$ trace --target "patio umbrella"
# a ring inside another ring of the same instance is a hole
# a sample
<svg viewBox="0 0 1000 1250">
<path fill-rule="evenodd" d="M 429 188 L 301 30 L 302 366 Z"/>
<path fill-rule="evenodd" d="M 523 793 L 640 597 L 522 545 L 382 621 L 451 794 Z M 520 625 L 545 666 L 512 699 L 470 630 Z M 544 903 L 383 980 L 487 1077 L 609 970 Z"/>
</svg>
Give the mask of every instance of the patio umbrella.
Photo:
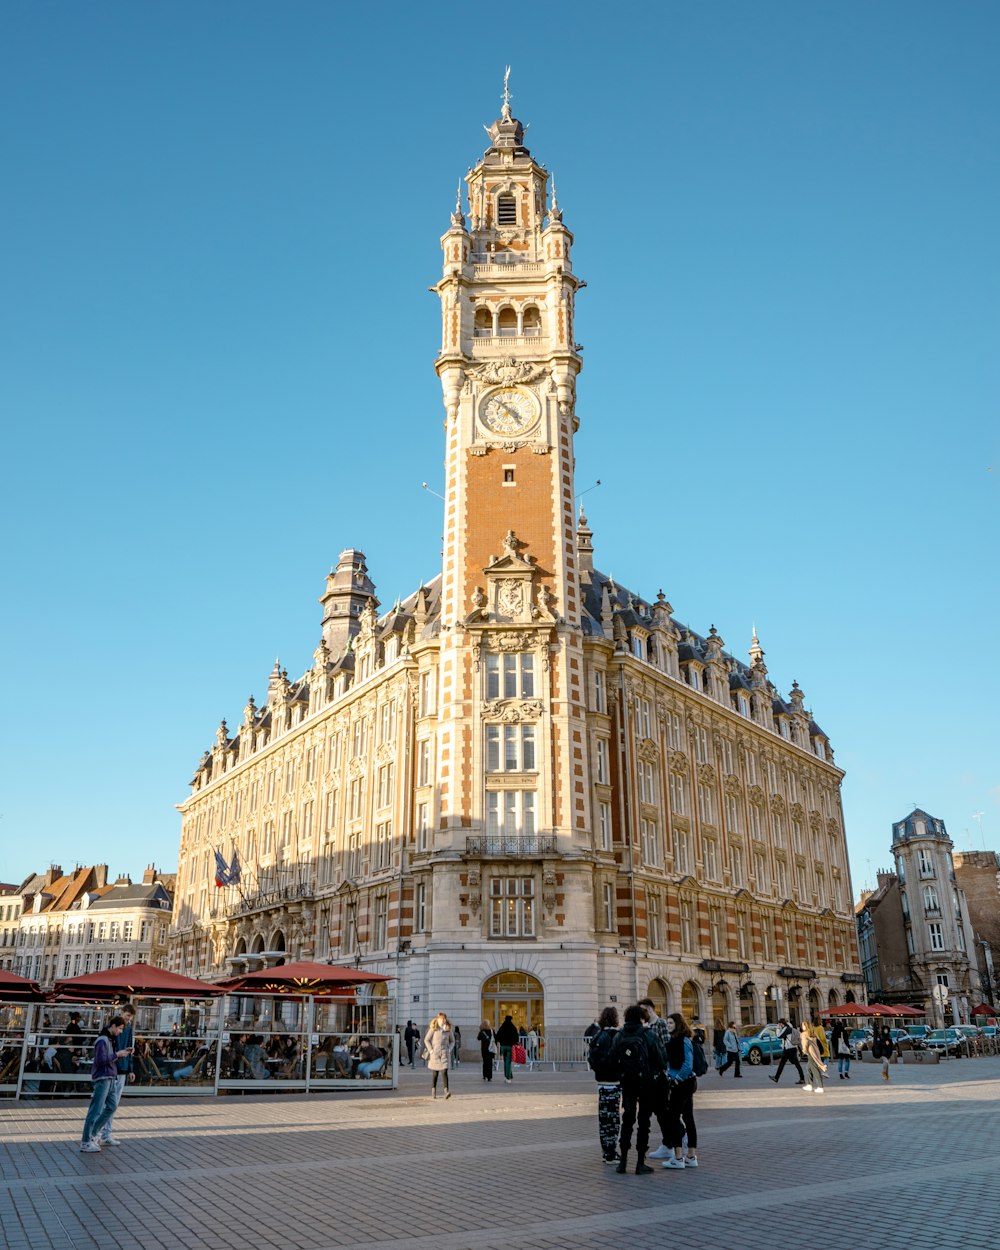
<svg viewBox="0 0 1000 1250">
<path fill-rule="evenodd" d="M 898 1005 L 895 1009 L 897 1015 L 907 1017 L 924 1017 L 927 1013 L 923 1010 L 906 1005 Z M 993 1009 L 991 1009 L 989 1014 L 993 1014 Z"/>
<path fill-rule="evenodd" d="M 337 997 L 349 995 L 353 988 L 362 983 L 385 982 L 395 978 L 382 974 L 367 972 L 359 969 L 308 961 L 298 961 L 227 978 L 217 983 L 219 989 L 229 993 L 249 992 Z"/>
<path fill-rule="evenodd" d="M 56 981 L 53 991 L 54 998 L 66 1001 L 105 1001 L 136 996 L 160 998 L 201 998 L 216 997 L 224 992 L 222 987 L 155 967 L 143 962 Z"/>
<path fill-rule="evenodd" d="M 875 1014 L 870 1007 L 863 1004 L 852 1003 L 820 1010 L 817 1014 L 822 1017 L 866 1017 Z"/>
<path fill-rule="evenodd" d="M 37 982 L 21 976 L 4 971 L 0 971 L 0 1002 L 37 1002 L 44 1001 L 45 997 Z"/>
<path fill-rule="evenodd" d="M 974 1017 L 978 1016 L 993 1017 L 1000 1015 L 1000 1008 L 995 1007 L 985 1003 L 981 1003 L 971 1009 L 970 1015 Z M 4 996 L 0 993 L 0 999 Z"/>
<path fill-rule="evenodd" d="M 874 1003 L 869 1005 L 870 1013 L 877 1016 L 896 1017 L 905 1014 L 909 1014 L 909 1011 L 904 1012 L 899 1008 L 884 1004 Z"/>
</svg>

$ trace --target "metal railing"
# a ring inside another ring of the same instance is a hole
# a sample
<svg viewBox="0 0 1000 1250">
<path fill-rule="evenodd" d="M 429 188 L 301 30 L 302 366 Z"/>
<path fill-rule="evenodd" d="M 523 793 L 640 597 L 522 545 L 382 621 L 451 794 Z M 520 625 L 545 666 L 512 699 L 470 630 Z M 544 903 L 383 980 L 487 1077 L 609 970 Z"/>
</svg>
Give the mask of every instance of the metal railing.
<svg viewBox="0 0 1000 1250">
<path fill-rule="evenodd" d="M 554 835 L 481 835 L 466 837 L 466 853 L 471 855 L 486 856 L 515 857 L 537 856 L 554 853 L 556 849 L 556 839 Z"/>
<path fill-rule="evenodd" d="M 313 885 L 303 882 L 290 885 L 262 889 L 241 898 L 226 908 L 226 914 L 229 918 L 247 914 L 254 911 L 269 909 L 290 901 L 311 898 L 316 891 Z"/>
</svg>

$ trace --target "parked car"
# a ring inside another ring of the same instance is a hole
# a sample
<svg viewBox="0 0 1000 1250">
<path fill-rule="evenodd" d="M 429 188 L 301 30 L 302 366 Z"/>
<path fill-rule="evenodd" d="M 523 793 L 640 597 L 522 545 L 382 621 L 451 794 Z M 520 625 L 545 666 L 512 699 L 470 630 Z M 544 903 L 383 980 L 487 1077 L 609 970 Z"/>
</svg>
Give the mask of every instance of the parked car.
<svg viewBox="0 0 1000 1250">
<path fill-rule="evenodd" d="M 954 1028 L 961 1034 L 971 1040 L 978 1038 L 981 1034 L 981 1030 L 977 1027 L 972 1025 L 955 1025 Z"/>
<path fill-rule="evenodd" d="M 771 1024 L 763 1026 L 744 1026 L 740 1031 L 741 1035 L 739 1041 L 741 1059 L 754 1066 L 771 1061 L 772 1058 L 780 1057 L 784 1044 L 782 1039 L 778 1037 L 777 1026 Z"/>
<path fill-rule="evenodd" d="M 931 1031 L 931 1027 L 927 1025 L 912 1025 L 907 1027 L 906 1031 L 911 1038 L 923 1041 Z"/>
<path fill-rule="evenodd" d="M 934 1029 L 923 1039 L 927 1048 L 940 1051 L 953 1056 L 963 1055 L 966 1043 L 961 1033 L 956 1028 Z"/>
<path fill-rule="evenodd" d="M 871 1028 L 864 1027 L 855 1029 L 849 1035 L 848 1042 L 854 1052 L 859 1053 L 866 1048 L 870 1048 L 874 1034 Z"/>
</svg>

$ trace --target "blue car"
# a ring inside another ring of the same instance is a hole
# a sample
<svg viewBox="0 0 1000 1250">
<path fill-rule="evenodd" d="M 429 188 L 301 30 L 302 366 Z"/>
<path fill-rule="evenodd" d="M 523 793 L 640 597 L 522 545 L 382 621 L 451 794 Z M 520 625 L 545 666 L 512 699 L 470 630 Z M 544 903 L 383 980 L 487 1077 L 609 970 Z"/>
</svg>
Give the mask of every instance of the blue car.
<svg viewBox="0 0 1000 1250">
<path fill-rule="evenodd" d="M 776 1025 L 752 1026 L 745 1026 L 739 1031 L 741 1035 L 739 1042 L 741 1059 L 753 1066 L 771 1062 L 772 1058 L 779 1058 L 785 1045 L 778 1035 Z"/>
</svg>

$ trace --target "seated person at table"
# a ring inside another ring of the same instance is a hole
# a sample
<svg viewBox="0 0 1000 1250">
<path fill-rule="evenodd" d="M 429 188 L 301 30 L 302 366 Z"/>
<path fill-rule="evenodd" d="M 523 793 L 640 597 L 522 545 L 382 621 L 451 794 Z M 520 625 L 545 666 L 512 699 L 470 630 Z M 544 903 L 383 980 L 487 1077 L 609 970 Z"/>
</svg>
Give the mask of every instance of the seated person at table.
<svg viewBox="0 0 1000 1250">
<path fill-rule="evenodd" d="M 265 1061 L 265 1053 L 261 1043 L 263 1039 L 261 1035 L 250 1035 L 244 1048 L 244 1057 L 253 1078 L 258 1080 L 267 1079 L 270 1074 L 267 1069 Z"/>
<path fill-rule="evenodd" d="M 161 1079 L 161 1073 L 155 1061 L 154 1053 L 148 1040 L 142 1039 L 136 1043 L 136 1049 L 134 1055 L 134 1064 L 138 1080 L 142 1083 L 149 1083 L 155 1079 Z"/>
<path fill-rule="evenodd" d="M 172 1074 L 173 1078 L 177 1080 L 186 1079 L 198 1075 L 202 1068 L 206 1066 L 211 1067 L 210 1060 L 212 1056 L 212 1048 L 203 1042 L 196 1050 L 193 1061 L 175 1070 Z"/>
<path fill-rule="evenodd" d="M 368 1037 L 361 1037 L 358 1055 L 360 1060 L 357 1071 L 360 1077 L 370 1078 L 381 1070 L 385 1063 L 385 1058 L 380 1049 L 374 1046 Z"/>
<path fill-rule="evenodd" d="M 353 1075 L 353 1067 L 351 1054 L 349 1048 L 340 1036 L 332 1035 L 330 1039 L 331 1047 L 330 1055 L 335 1075 L 349 1077 Z"/>
</svg>

